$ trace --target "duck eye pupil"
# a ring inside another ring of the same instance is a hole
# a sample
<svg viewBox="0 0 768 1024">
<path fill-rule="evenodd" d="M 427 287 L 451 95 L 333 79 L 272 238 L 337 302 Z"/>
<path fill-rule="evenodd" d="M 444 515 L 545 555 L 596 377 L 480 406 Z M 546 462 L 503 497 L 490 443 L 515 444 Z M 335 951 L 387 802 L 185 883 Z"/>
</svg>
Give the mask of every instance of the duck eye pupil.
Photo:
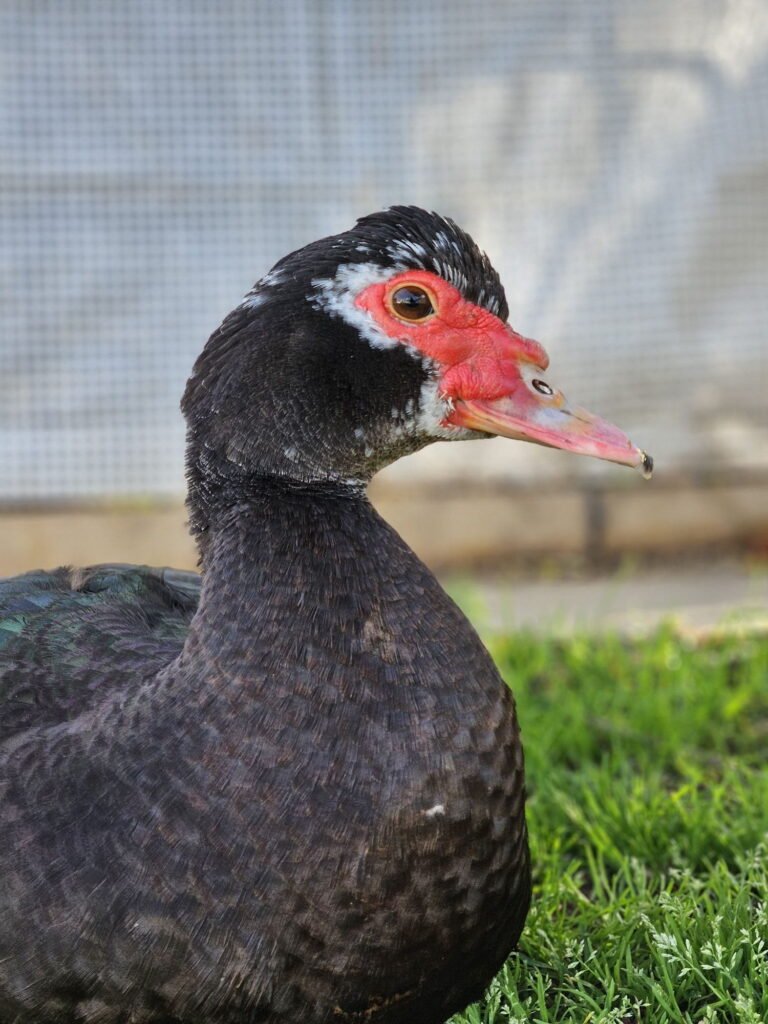
<svg viewBox="0 0 768 1024">
<path fill-rule="evenodd" d="M 404 286 L 396 290 L 391 297 L 392 310 L 402 319 L 413 321 L 419 321 L 425 319 L 432 314 L 434 310 L 428 293 L 422 289 L 412 286 Z"/>
</svg>

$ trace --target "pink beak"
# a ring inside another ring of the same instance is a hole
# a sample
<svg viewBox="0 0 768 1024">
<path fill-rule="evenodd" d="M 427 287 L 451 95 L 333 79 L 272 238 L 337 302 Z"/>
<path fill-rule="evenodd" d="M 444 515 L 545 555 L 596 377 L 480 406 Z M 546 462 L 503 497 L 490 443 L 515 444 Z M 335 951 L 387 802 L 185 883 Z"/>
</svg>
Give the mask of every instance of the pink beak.
<svg viewBox="0 0 768 1024">
<path fill-rule="evenodd" d="M 446 419 L 447 423 L 490 434 L 531 442 L 629 466 L 638 469 L 647 479 L 652 475 L 653 463 L 651 456 L 633 444 L 619 428 L 580 408 L 570 406 L 563 395 L 543 379 L 543 370 L 548 360 L 540 346 L 508 330 L 507 340 L 518 342 L 518 358 L 511 360 L 507 350 L 506 357 L 494 363 L 493 374 L 496 394 L 485 397 L 469 397 L 473 388 L 451 387 L 449 393 L 454 407 Z M 490 365 L 480 359 L 469 376 L 475 380 L 479 377 L 490 383 Z M 537 351 L 540 355 L 535 364 L 530 359 Z"/>
</svg>

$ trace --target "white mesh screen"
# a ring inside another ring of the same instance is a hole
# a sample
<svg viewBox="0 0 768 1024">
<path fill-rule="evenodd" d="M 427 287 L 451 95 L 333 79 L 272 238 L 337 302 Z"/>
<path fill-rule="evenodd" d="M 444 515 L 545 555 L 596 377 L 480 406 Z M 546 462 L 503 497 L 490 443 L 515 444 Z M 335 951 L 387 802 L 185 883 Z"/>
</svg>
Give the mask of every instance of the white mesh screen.
<svg viewBox="0 0 768 1024">
<path fill-rule="evenodd" d="M 190 365 L 210 332 L 252 282 L 287 250 L 351 224 L 356 216 L 392 202 L 419 203 L 455 217 L 490 252 L 506 283 L 515 327 L 545 343 L 552 358 L 552 379 L 574 398 L 622 424 L 669 472 L 715 466 L 741 470 L 768 465 L 768 286 L 768 6 L 761 0 L 584 0 L 479 0 L 254 2 L 250 0 L 137 0 L 117 5 L 96 0 L 6 0 L 0 6 L 0 268 L 0 499 L 177 492 L 182 488 L 183 430 L 177 403 Z M 430 452 L 412 473 L 456 462 L 518 477 L 566 462 L 490 445 L 463 454 Z M 572 460 L 568 472 L 587 472 L 589 463 Z"/>
</svg>

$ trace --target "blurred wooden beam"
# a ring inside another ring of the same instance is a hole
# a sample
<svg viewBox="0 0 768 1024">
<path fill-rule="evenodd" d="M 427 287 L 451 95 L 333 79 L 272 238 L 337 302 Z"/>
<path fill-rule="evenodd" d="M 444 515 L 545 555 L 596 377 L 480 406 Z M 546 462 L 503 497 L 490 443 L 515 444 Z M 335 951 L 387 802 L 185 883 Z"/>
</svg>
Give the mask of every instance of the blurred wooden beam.
<svg viewBox="0 0 768 1024">
<path fill-rule="evenodd" d="M 437 569 L 495 567 L 521 559 L 564 558 L 612 558 L 625 553 L 652 554 L 681 553 L 711 547 L 746 546 L 768 554 L 768 482 L 718 484 L 666 483 L 621 489 L 515 490 L 467 483 L 460 488 L 372 487 L 372 499 L 383 516 L 396 528 L 426 562 Z M 181 501 L 168 504 L 121 504 L 0 509 L 0 575 L 10 575 L 33 568 L 113 562 L 125 562 L 195 568 L 197 554 L 186 529 L 186 513 Z"/>
</svg>

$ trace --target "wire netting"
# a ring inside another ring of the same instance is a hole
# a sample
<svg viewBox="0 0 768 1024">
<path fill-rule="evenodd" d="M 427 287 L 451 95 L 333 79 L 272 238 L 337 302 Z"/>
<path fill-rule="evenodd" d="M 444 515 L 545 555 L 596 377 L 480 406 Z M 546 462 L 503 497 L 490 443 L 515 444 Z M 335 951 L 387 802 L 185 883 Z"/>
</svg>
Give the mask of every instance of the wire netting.
<svg viewBox="0 0 768 1024">
<path fill-rule="evenodd" d="M 768 6 L 761 0 L 648 0 L 540 0 L 427 0 L 254 2 L 250 0 L 140 0 L 115 4 L 92 0 L 6 0 L 0 4 L 0 257 L 4 282 L 0 299 L 0 499 L 31 499 L 130 494 L 175 494 L 182 489 L 183 432 L 177 401 L 194 357 L 222 316 L 278 257 L 309 240 L 345 228 L 361 213 L 395 202 L 418 203 L 455 217 L 488 250 L 506 282 L 514 326 L 544 343 L 552 358 L 552 378 L 574 397 L 627 428 L 669 472 L 712 467 L 743 471 L 768 466 L 768 286 Z M 531 458 L 482 446 L 461 456 L 468 469 L 526 478 Z"/>
</svg>

